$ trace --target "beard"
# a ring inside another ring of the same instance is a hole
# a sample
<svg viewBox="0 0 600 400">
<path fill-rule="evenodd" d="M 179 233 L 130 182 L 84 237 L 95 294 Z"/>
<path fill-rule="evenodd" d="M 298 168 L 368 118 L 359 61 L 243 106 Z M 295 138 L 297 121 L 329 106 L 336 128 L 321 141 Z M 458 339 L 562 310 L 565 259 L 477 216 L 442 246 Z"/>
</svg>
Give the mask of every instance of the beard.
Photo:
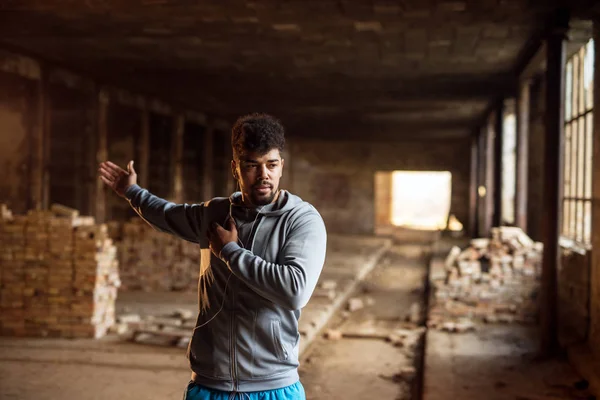
<svg viewBox="0 0 600 400">
<path fill-rule="evenodd" d="M 266 205 L 272 203 L 276 195 L 276 191 L 271 184 L 264 182 L 257 182 L 251 189 L 250 198 L 253 204 L 257 206 L 261 206 Z M 265 186 L 265 185 L 269 187 L 269 191 L 266 193 L 259 193 L 256 189 L 260 186 Z"/>
</svg>

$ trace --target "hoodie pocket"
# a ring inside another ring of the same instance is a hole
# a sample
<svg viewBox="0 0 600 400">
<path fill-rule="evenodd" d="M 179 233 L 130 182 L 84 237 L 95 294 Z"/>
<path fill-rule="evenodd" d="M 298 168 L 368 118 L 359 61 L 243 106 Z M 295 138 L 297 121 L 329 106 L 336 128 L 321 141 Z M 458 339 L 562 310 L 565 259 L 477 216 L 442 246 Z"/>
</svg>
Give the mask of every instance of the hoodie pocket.
<svg viewBox="0 0 600 400">
<path fill-rule="evenodd" d="M 276 356 L 279 360 L 284 361 L 288 359 L 288 353 L 283 343 L 281 333 L 281 322 L 278 320 L 272 320 L 271 323 L 273 342 L 274 347 Z"/>
</svg>

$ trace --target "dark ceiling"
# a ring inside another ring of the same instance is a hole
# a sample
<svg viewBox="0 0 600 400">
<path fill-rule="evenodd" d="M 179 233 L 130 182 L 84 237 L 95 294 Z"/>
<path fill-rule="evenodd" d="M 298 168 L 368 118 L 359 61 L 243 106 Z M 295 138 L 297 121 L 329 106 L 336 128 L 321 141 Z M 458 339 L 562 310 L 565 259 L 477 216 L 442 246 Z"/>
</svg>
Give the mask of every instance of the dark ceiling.
<svg viewBox="0 0 600 400">
<path fill-rule="evenodd" d="M 239 114 L 255 111 L 269 112 L 279 116 L 294 134 L 355 136 L 365 132 L 387 136 L 455 137 L 468 135 L 492 99 L 500 93 L 508 91 L 515 82 L 515 70 L 557 6 L 549 0 L 505 0 L 293 1 L 93 0 L 3 0 L 1 7 L 0 39 L 9 46 L 108 81 L 232 120 Z M 581 11 L 589 2 L 580 1 L 578 6 Z"/>
</svg>

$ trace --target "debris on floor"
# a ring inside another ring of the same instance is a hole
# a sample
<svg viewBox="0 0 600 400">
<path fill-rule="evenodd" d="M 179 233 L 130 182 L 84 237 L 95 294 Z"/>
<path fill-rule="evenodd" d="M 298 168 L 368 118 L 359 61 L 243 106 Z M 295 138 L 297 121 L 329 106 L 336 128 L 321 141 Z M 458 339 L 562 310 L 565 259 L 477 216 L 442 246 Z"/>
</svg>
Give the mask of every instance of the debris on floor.
<svg viewBox="0 0 600 400">
<path fill-rule="evenodd" d="M 364 300 L 359 297 L 353 297 L 355 298 L 350 298 L 348 301 L 347 307 L 348 311 L 353 312 L 363 308 L 365 306 L 363 301 Z"/>
<path fill-rule="evenodd" d="M 456 246 L 451 249 L 444 263 L 445 278 L 434 281 L 434 303 L 431 308 L 429 316 L 428 327 L 449 332 L 461 333 L 475 330 L 477 322 L 494 323 L 534 323 L 537 317 L 537 303 L 535 299 L 538 289 L 543 245 L 529 238 L 520 228 L 512 227 L 492 228 L 492 238 L 480 238 L 471 240 L 470 246 L 463 250 Z"/>
<path fill-rule="evenodd" d="M 123 339 L 133 341 L 137 343 L 155 345 L 164 345 L 184 347 L 187 346 L 196 322 L 192 311 L 185 309 L 176 309 L 172 313 L 164 315 L 148 315 L 143 317 L 138 314 L 122 314 L 117 317 L 117 323 L 112 327 L 111 332 L 116 334 Z"/>
</svg>

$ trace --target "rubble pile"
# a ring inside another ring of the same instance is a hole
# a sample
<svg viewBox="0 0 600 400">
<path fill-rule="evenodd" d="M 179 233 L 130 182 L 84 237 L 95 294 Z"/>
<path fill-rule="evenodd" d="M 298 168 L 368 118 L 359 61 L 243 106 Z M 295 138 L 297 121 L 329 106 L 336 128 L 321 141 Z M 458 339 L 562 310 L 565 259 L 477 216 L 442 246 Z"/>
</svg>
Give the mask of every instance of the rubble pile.
<svg viewBox="0 0 600 400">
<path fill-rule="evenodd" d="M 122 284 L 122 290 L 162 291 L 171 290 L 196 290 L 198 279 L 200 260 L 200 253 L 198 245 L 164 233 L 154 229 L 140 218 L 136 217 L 123 224 L 117 223 L 110 223 L 111 236 L 117 243 Z"/>
<path fill-rule="evenodd" d="M 434 280 L 434 303 L 431 308 L 428 327 L 453 332 L 462 332 L 475 329 L 476 322 L 497 323 L 535 323 L 538 314 L 536 296 L 538 291 L 543 247 L 542 243 L 532 241 L 520 228 L 510 227 L 492 228 L 492 237 L 471 240 L 470 246 L 463 250 L 457 247 L 452 248 L 445 261 L 445 279 Z"/>
<path fill-rule="evenodd" d="M 0 242 L 2 246 L 0 250 L 0 335 L 11 336 L 100 337 L 115 323 L 115 304 L 117 289 L 120 285 L 116 249 L 108 235 L 106 225 L 97 225 L 92 217 L 79 216 L 77 211 L 63 206 L 53 205 L 50 211 L 30 211 L 25 215 L 15 215 L 4 205 L 0 205 Z"/>
<path fill-rule="evenodd" d="M 145 344 L 160 345 L 167 345 L 183 347 L 187 347 L 196 324 L 195 313 L 188 309 L 177 309 L 170 313 L 162 315 L 142 315 L 135 313 L 125 313 L 118 316 L 117 322 L 110 330 L 123 339 Z"/>
</svg>

